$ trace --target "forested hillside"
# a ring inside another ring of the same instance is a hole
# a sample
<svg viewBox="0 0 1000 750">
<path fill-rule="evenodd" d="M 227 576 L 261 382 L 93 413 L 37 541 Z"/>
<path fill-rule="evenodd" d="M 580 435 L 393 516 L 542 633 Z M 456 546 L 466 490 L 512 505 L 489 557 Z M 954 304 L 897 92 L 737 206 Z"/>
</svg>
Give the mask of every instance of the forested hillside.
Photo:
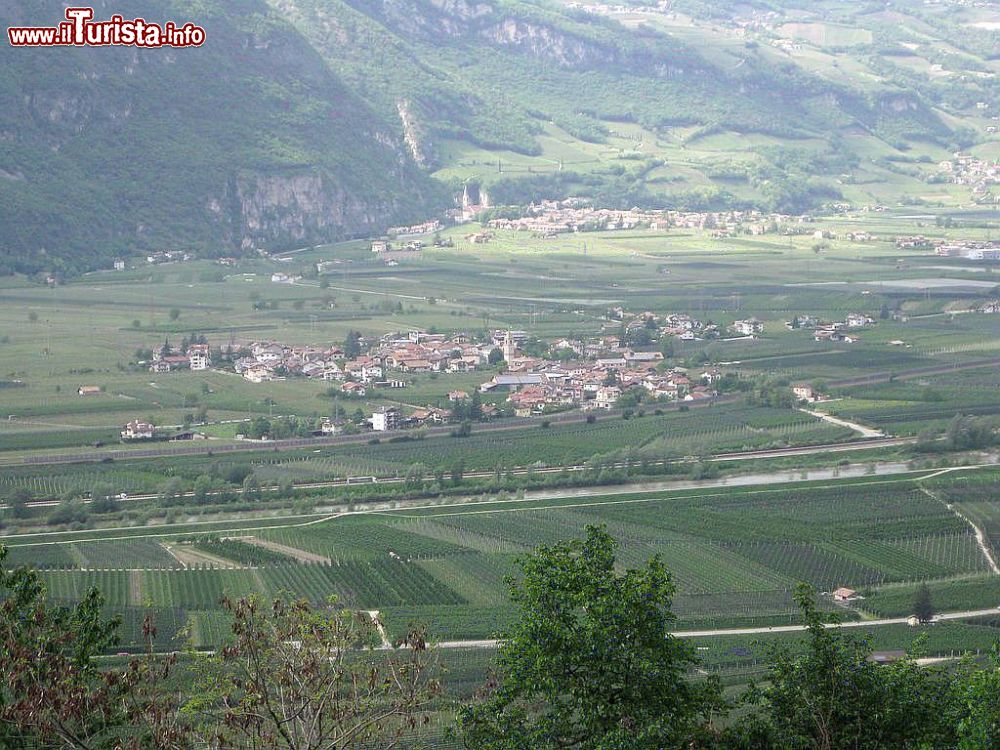
<svg viewBox="0 0 1000 750">
<path fill-rule="evenodd" d="M 3 48 L 0 93 L 0 271 L 72 271 L 109 263 L 116 254 L 137 250 L 187 248 L 223 255 L 255 247 L 285 248 L 382 229 L 388 222 L 421 217 L 441 205 L 441 192 L 414 164 L 401 144 L 361 99 L 344 86 L 295 30 L 261 2 L 217 2 L 129 3 L 128 13 L 152 19 L 195 20 L 206 28 L 208 42 L 199 49 L 67 48 Z M 0 6 L 2 24 L 51 24 L 62 19 L 62 3 L 42 0 Z M 97 19 L 107 18 L 112 10 L 97 8 Z"/>
<path fill-rule="evenodd" d="M 927 200 L 938 162 L 962 148 L 996 159 L 996 136 L 986 136 L 997 99 L 996 11 L 964 4 L 862 3 L 765 0 L 735 3 L 568 0 L 275 0 L 194 2 L 175 0 L 168 5 L 130 4 L 130 13 L 195 20 L 208 29 L 208 41 L 201 49 L 3 49 L 0 124 L 0 268 L 7 271 L 74 270 L 104 264 L 118 253 L 164 247 L 228 254 L 257 247 L 285 248 L 381 231 L 390 224 L 431 216 L 451 205 L 468 179 L 487 185 L 494 203 L 583 194 L 609 207 L 743 208 L 799 212 L 833 201 L 916 204 Z M 50 0 L 25 0 L 0 8 L 0 20 L 10 24 L 58 21 L 62 6 Z"/>
</svg>

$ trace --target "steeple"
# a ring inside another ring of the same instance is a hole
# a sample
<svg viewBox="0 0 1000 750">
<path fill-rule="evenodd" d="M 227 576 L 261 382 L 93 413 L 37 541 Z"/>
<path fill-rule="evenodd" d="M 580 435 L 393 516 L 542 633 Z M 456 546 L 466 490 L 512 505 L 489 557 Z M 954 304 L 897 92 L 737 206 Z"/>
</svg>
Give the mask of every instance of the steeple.
<svg viewBox="0 0 1000 750">
<path fill-rule="evenodd" d="M 510 330 L 508 330 L 505 335 L 502 349 L 505 361 L 509 363 L 513 359 L 517 352 L 517 348 Z"/>
</svg>

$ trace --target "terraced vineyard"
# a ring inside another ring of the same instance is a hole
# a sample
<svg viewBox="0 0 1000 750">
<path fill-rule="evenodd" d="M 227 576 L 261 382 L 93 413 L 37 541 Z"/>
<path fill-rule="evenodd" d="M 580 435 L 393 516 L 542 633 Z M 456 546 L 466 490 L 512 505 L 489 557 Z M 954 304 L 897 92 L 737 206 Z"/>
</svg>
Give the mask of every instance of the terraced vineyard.
<svg viewBox="0 0 1000 750">
<path fill-rule="evenodd" d="M 302 526 L 252 530 L 254 537 L 283 546 L 271 550 L 238 538 L 247 532 L 210 533 L 194 540 L 194 548 L 234 562 L 228 570 L 207 564 L 181 569 L 154 537 L 13 547 L 14 562 L 39 561 L 49 567 L 44 576 L 54 597 L 69 602 L 97 585 L 115 610 L 149 606 L 189 618 L 191 637 L 205 646 L 226 630 L 219 603 L 224 596 L 294 594 L 321 603 L 333 596 L 349 607 L 384 610 L 390 633 L 399 633 L 411 619 L 429 622 L 439 638 L 485 638 L 503 626 L 508 616 L 504 577 L 516 570 L 515 557 L 535 547 L 582 534 L 588 524 L 603 523 L 619 541 L 622 564 L 636 566 L 655 554 L 662 557 L 677 583 L 676 610 L 683 628 L 790 623 L 796 616 L 791 593 L 798 581 L 808 581 L 823 592 L 842 585 L 867 591 L 873 614 L 900 610 L 899 591 L 910 592 L 915 582 L 926 581 L 970 606 L 999 591 L 970 525 L 936 497 L 944 493 L 994 534 L 1000 525 L 991 493 L 996 472 L 957 471 L 920 482 L 918 478 L 870 478 L 791 485 L 603 495 L 546 500 L 511 499 L 355 515 Z M 307 562 L 309 555 L 329 559 L 331 563 Z"/>
</svg>

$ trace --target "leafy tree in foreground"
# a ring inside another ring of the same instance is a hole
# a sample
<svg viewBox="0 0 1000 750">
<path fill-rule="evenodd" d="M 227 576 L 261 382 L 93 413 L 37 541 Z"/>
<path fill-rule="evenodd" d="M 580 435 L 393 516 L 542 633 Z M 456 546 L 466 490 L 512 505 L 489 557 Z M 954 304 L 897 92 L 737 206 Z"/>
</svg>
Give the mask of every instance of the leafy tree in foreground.
<svg viewBox="0 0 1000 750">
<path fill-rule="evenodd" d="M 172 694 L 162 687 L 175 661 L 171 656 L 154 662 L 150 651 L 146 658 L 133 658 L 124 669 L 98 669 L 97 657 L 117 645 L 118 618 L 107 619 L 102 616 L 103 598 L 93 588 L 73 608 L 55 607 L 48 603 L 38 572 L 25 567 L 7 571 L 2 566 L 7 550 L 0 544 L 0 737 L 0 746 L 6 749 L 57 750 L 180 750 L 190 747 L 188 730 L 175 721 L 176 712 Z M 148 620 L 143 627 L 149 645 L 156 634 Z"/>
<path fill-rule="evenodd" d="M 957 750 L 994 750 L 1000 747 L 1000 645 L 994 645 L 989 664 L 985 669 L 968 671 L 964 679 L 955 681 L 955 697 L 957 701 L 959 713 Z"/>
<path fill-rule="evenodd" d="M 877 664 L 871 659 L 872 651 L 867 642 L 852 636 L 842 629 L 825 627 L 811 588 L 803 584 L 795 594 L 808 632 L 805 654 L 779 649 L 773 653 L 762 690 L 751 687 L 746 702 L 757 710 L 736 729 L 727 747 L 754 750 L 926 750 L 955 747 L 955 728 L 959 721 L 953 710 L 953 682 L 957 677 L 944 670 L 920 666 L 912 657 L 889 664 Z"/>
<path fill-rule="evenodd" d="M 615 570 L 615 542 L 602 527 L 590 526 L 585 539 L 543 547 L 521 561 L 523 580 L 510 583 L 512 599 L 521 614 L 499 652 L 499 677 L 482 701 L 467 705 L 460 711 L 458 731 L 466 747 L 475 750 L 541 750 L 560 748 L 688 748 L 721 703 L 719 688 L 715 681 L 692 682 L 686 675 L 697 662 L 692 647 L 667 633 L 675 619 L 669 608 L 675 588 L 659 557 L 653 557 L 643 569 L 630 569 L 620 575 Z"/>
<path fill-rule="evenodd" d="M 257 750 L 379 750 L 393 747 L 420 724 L 429 721 L 424 710 L 440 688 L 431 671 L 424 632 L 412 631 L 397 645 L 398 650 L 375 653 L 370 649 L 380 641 L 377 628 L 366 615 L 329 608 L 315 609 L 306 602 L 276 599 L 268 607 L 255 597 L 223 603 L 233 617 L 232 640 L 203 668 L 204 680 L 197 698 L 186 709 L 221 716 L 212 726 L 218 750 L 250 748 Z"/>
</svg>

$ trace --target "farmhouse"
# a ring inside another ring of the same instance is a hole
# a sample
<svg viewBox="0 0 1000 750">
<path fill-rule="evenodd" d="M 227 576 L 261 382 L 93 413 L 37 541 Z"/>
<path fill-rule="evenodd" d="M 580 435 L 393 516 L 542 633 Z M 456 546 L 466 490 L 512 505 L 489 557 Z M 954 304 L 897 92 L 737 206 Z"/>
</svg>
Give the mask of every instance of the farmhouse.
<svg viewBox="0 0 1000 750">
<path fill-rule="evenodd" d="M 243 373 L 243 377 L 250 382 L 259 383 L 269 381 L 274 379 L 274 374 L 271 369 L 263 365 L 254 365 L 246 369 Z"/>
<path fill-rule="evenodd" d="M 857 596 L 857 592 L 855 590 L 845 587 L 838 587 L 832 594 L 834 600 L 840 602 L 848 602 L 852 600 Z"/>
<path fill-rule="evenodd" d="M 755 318 L 734 321 L 731 327 L 736 333 L 745 336 L 755 336 L 763 332 L 763 324 Z"/>
<path fill-rule="evenodd" d="M 134 420 L 126 424 L 120 434 L 122 440 L 135 440 L 152 439 L 154 436 L 154 426 L 150 423 Z"/>
<path fill-rule="evenodd" d="M 100 386 L 92 385 L 83 385 L 78 388 L 78 396 L 92 396 L 101 394 L 102 390 Z"/>
<path fill-rule="evenodd" d="M 364 397 L 367 391 L 365 385 L 362 383 L 350 381 L 341 384 L 340 390 L 343 394 L 360 397 Z"/>
<path fill-rule="evenodd" d="M 812 402 L 816 400 L 816 395 L 814 389 L 809 384 L 794 384 L 792 387 L 793 394 L 796 400 Z"/>
</svg>

